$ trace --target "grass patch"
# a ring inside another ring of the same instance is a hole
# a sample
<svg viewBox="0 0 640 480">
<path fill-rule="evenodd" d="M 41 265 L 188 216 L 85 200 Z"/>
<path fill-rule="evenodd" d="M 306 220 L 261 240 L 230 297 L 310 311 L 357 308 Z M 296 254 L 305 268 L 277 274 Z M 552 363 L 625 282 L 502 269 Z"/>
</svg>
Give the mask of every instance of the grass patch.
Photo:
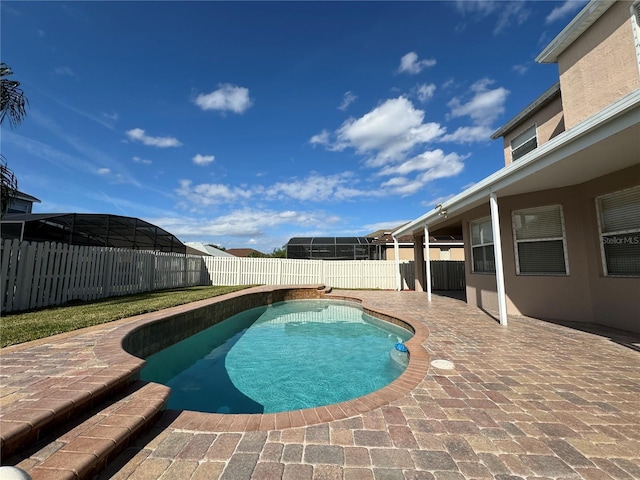
<svg viewBox="0 0 640 480">
<path fill-rule="evenodd" d="M 132 316 L 150 312 L 209 298 L 244 289 L 249 286 L 199 286 L 177 289 L 149 292 L 127 296 L 115 297 L 84 303 L 54 307 L 29 312 L 10 314 L 4 314 L 0 321 L 0 347 L 5 347 L 87 327 L 97 325 Z"/>
</svg>

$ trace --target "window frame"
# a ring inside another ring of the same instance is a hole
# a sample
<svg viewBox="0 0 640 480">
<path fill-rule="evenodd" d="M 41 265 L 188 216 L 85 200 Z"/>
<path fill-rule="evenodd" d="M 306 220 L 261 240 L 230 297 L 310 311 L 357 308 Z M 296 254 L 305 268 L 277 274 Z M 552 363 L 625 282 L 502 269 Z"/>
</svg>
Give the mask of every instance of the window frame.
<svg viewBox="0 0 640 480">
<path fill-rule="evenodd" d="M 495 264 L 495 257 L 494 260 L 494 270 L 476 270 L 475 265 L 474 248 L 491 246 L 494 249 L 495 239 L 493 239 L 493 234 L 492 221 L 491 216 L 487 216 L 469 222 L 470 243 L 471 253 L 471 270 L 473 274 L 479 274 L 496 275 Z M 487 220 L 491 228 L 492 242 L 485 242 L 478 244 L 473 244 L 473 226 L 475 225 L 487 223 Z"/>
<path fill-rule="evenodd" d="M 640 190 L 640 185 L 612 192 L 598 196 L 594 199 L 595 203 L 598 231 L 598 236 L 600 247 L 601 261 L 604 277 L 623 278 L 636 278 L 640 277 L 640 271 L 636 274 L 609 274 L 606 254 L 604 237 L 616 235 L 629 235 L 636 234 L 636 240 L 640 235 L 640 227 L 636 228 L 603 232 L 603 223 L 602 200 L 608 198 L 623 194 L 635 190 Z"/>
<path fill-rule="evenodd" d="M 512 162 L 518 160 L 527 154 L 537 149 L 539 145 L 538 140 L 537 124 L 535 123 L 526 128 L 520 133 L 514 137 L 510 140 L 510 144 L 511 158 Z M 535 146 L 531 149 L 522 154 L 516 154 L 516 152 L 529 142 L 535 139 Z M 532 131 L 532 135 L 527 138 L 516 147 L 513 146 L 515 141 L 526 135 L 530 131 Z"/>
<path fill-rule="evenodd" d="M 515 259 L 516 275 L 523 276 L 559 276 L 564 277 L 570 275 L 569 263 L 564 213 L 562 204 L 553 204 L 514 210 L 512 212 L 512 232 L 514 244 L 514 255 Z M 557 242 L 555 241 L 562 240 L 565 272 L 521 272 L 519 247 L 519 243 Z M 533 213 L 543 211 L 549 211 L 558 208 L 559 208 L 562 237 L 555 236 L 530 239 L 518 239 L 515 219 L 516 215 L 520 215 L 527 212 Z"/>
</svg>

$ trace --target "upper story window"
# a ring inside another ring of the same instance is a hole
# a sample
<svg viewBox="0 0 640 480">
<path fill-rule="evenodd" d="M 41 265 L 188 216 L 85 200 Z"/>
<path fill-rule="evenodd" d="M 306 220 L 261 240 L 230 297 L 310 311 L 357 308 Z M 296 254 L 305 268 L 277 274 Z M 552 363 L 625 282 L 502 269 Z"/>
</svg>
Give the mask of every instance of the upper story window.
<svg viewBox="0 0 640 480">
<path fill-rule="evenodd" d="M 511 140 L 511 147 L 512 161 L 516 160 L 538 147 L 536 125 L 534 124 L 522 133 Z"/>
<path fill-rule="evenodd" d="M 603 196 L 596 199 L 600 232 L 601 248 L 605 275 L 640 276 L 640 186 Z"/>
<path fill-rule="evenodd" d="M 512 221 L 515 245 L 516 268 L 517 274 L 530 274 L 534 275 L 555 274 L 563 275 L 568 274 L 568 270 L 566 250 L 566 238 L 564 224 L 562 205 L 551 205 L 549 206 L 539 207 L 514 211 L 512 215 Z"/>
<path fill-rule="evenodd" d="M 473 272 L 486 273 L 495 273 L 495 263 L 494 244 L 491 220 L 489 216 L 470 223 L 472 259 L 472 264 Z"/>
</svg>

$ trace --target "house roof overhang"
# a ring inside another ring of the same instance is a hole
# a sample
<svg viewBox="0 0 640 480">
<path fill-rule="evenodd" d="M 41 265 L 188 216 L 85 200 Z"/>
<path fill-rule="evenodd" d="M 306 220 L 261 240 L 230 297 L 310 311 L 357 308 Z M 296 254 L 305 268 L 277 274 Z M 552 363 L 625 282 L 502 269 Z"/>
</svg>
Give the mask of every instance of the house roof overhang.
<svg viewBox="0 0 640 480">
<path fill-rule="evenodd" d="M 615 3 L 615 0 L 591 0 L 574 18 L 548 45 L 535 59 L 537 63 L 553 63 L 557 62 L 559 56 L 603 14 Z"/>
<path fill-rule="evenodd" d="M 580 184 L 638 164 L 638 140 L 640 136 L 640 88 L 549 141 L 516 161 L 489 176 L 420 217 L 393 232 L 395 238 L 422 230 L 426 225 L 430 229 L 452 223 L 457 215 L 487 203 L 491 192 L 498 197 L 521 194 Z"/>
<path fill-rule="evenodd" d="M 548 89 L 503 126 L 491 135 L 491 139 L 496 139 L 501 137 L 521 123 L 523 122 L 533 115 L 560 95 L 560 83 L 558 81 Z"/>
</svg>

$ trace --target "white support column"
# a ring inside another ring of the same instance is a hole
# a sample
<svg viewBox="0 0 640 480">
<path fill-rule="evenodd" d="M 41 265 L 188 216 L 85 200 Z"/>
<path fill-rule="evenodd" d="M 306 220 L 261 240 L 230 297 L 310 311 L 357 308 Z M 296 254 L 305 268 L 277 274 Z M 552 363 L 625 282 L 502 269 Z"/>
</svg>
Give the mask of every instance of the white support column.
<svg viewBox="0 0 640 480">
<path fill-rule="evenodd" d="M 402 290 L 400 267 L 399 256 L 399 246 L 398 241 L 396 237 L 393 237 L 394 243 L 394 252 L 396 272 L 396 287 L 398 291 Z"/>
<path fill-rule="evenodd" d="M 497 291 L 500 324 L 506 326 L 507 324 L 506 297 L 503 266 L 499 218 L 498 204 L 496 195 L 492 192 L 490 195 L 490 203 L 492 230 L 493 236 Z"/>
<path fill-rule="evenodd" d="M 427 295 L 429 303 L 432 299 L 432 286 L 431 277 L 430 254 L 430 246 L 428 226 L 426 224 L 424 228 L 425 248 L 425 255 L 426 277 Z"/>
</svg>

